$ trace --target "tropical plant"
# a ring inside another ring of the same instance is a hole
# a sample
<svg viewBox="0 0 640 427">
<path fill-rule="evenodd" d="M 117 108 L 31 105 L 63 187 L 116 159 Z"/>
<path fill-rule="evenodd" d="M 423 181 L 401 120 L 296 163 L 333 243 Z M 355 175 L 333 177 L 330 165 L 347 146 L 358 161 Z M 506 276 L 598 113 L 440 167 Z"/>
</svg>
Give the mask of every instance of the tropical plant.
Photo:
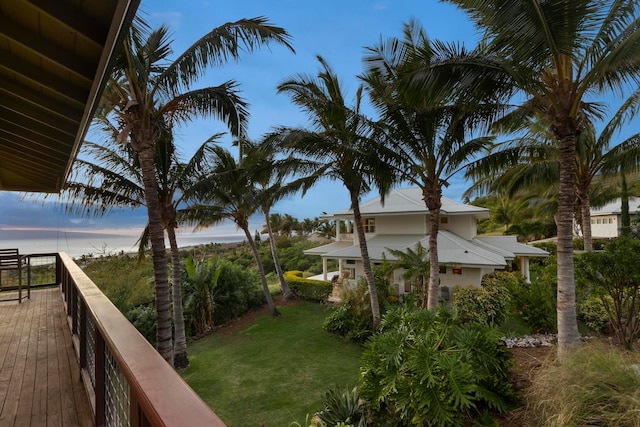
<svg viewBox="0 0 640 427">
<path fill-rule="evenodd" d="M 631 237 L 623 236 L 607 245 L 604 252 L 582 254 L 577 260 L 577 270 L 579 275 L 590 284 L 595 295 L 600 297 L 602 304 L 608 315 L 615 334 L 621 343 L 628 349 L 632 349 L 635 343 L 640 336 L 640 240 Z"/>
<path fill-rule="evenodd" d="M 446 0 L 461 8 L 485 34 L 483 54 L 463 55 L 457 60 L 442 62 L 441 74 L 455 80 L 458 88 L 486 97 L 486 89 L 490 87 L 492 99 L 501 92 L 506 103 L 518 92 L 527 99 L 520 105 L 523 117 L 538 114 L 545 116 L 558 143 L 560 164 L 558 200 L 558 288 L 557 292 L 558 328 L 558 353 L 561 361 L 580 341 L 577 325 L 573 252 L 573 223 L 576 165 L 576 147 L 586 116 L 598 113 L 597 109 L 591 108 L 585 102 L 596 94 L 622 91 L 628 82 L 640 82 L 640 38 L 638 2 L 622 2 L 611 0 L 574 0 L 552 1 L 533 0 L 526 2 L 501 1 L 497 3 L 480 0 Z M 430 82 L 417 76 L 413 86 L 415 90 L 428 86 Z"/>
<path fill-rule="evenodd" d="M 341 425 L 348 425 L 356 427 L 363 427 L 367 425 L 367 409 L 366 402 L 361 398 L 357 387 L 350 389 L 341 389 L 335 388 L 327 391 L 322 401 L 323 409 L 315 414 L 325 425 L 331 427 Z"/>
<path fill-rule="evenodd" d="M 459 319 L 463 322 L 478 322 L 498 327 L 504 323 L 507 317 L 507 313 L 510 296 L 506 287 L 497 282 L 484 282 L 481 287 L 475 287 L 473 286 L 456 288 L 453 295 L 453 307 Z"/>
<path fill-rule="evenodd" d="M 214 313 L 212 291 L 216 285 L 222 271 L 220 267 L 216 265 L 216 260 L 213 258 L 206 260 L 195 261 L 193 257 L 189 256 L 185 262 L 185 269 L 187 284 L 185 288 L 185 292 L 188 296 L 185 304 L 190 314 L 191 325 L 196 335 L 200 335 L 208 333 L 212 331 L 214 326 Z"/>
<path fill-rule="evenodd" d="M 442 190 L 448 186 L 452 177 L 463 169 L 471 158 L 490 146 L 491 139 L 487 137 L 470 137 L 479 127 L 495 114 L 493 106 L 479 105 L 469 108 L 455 96 L 456 84 L 447 84 L 441 80 L 429 77 L 431 64 L 456 53 L 455 47 L 429 40 L 423 28 L 414 20 L 404 25 L 404 39 L 391 38 L 374 47 L 367 48 L 368 53 L 364 60 L 369 68 L 363 79 L 375 106 L 380 112 L 382 121 L 388 125 L 388 142 L 397 155 L 391 158 L 390 168 L 399 181 L 412 183 L 422 190 L 425 205 L 429 211 L 429 283 L 427 293 L 427 308 L 435 308 L 438 303 L 440 278 L 437 248 L 442 202 Z M 419 71 L 426 76 L 419 92 L 407 88 L 405 81 Z"/>
<path fill-rule="evenodd" d="M 112 124 L 107 120 L 97 120 L 107 137 L 103 144 L 85 142 L 82 149 L 88 160 L 77 159 L 72 180 L 67 184 L 61 197 L 68 201 L 66 209 L 88 215 L 104 215 L 117 207 L 126 207 L 135 208 L 146 205 L 144 190 L 138 155 L 129 145 L 122 145 L 114 141 Z M 209 145 L 214 142 L 213 138 L 201 145 L 186 163 L 181 162 L 171 132 L 166 132 L 157 139 L 154 161 L 158 186 L 157 190 L 163 227 L 167 234 L 171 251 L 172 279 L 171 283 L 174 331 L 174 366 L 181 369 L 187 368 L 188 362 L 182 299 L 181 280 L 182 269 L 175 230 L 178 226 L 179 219 L 177 215 L 178 207 L 191 199 L 191 189 L 194 183 L 203 176 Z M 139 259 L 143 258 L 149 245 L 149 227 L 147 223 L 139 240 Z"/>
<path fill-rule="evenodd" d="M 510 355 L 500 341 L 500 333 L 494 328 L 477 323 L 463 324 L 447 309 L 421 310 L 414 305 L 408 304 L 387 311 L 381 324 L 381 332 L 370 340 L 362 357 L 361 378 L 361 395 L 370 401 L 377 420 L 392 419 L 397 425 L 434 426 L 464 425 L 492 413 L 506 413 L 516 403 L 516 394 L 509 381 Z"/>
<path fill-rule="evenodd" d="M 151 245 L 155 276 L 155 299 L 157 315 L 157 346 L 160 353 L 167 361 L 173 364 L 173 354 L 171 342 L 171 320 L 167 265 L 162 218 L 154 160 L 158 140 L 166 131 L 197 116 L 211 116 L 221 118 L 235 136 L 245 133 L 247 117 L 246 104 L 237 94 L 237 82 L 229 81 L 215 87 L 191 89 L 209 67 L 221 65 L 229 58 L 239 59 L 242 51 L 252 52 L 262 45 L 274 42 L 282 44 L 290 49 L 289 36 L 284 29 L 272 25 L 263 17 L 226 23 L 203 36 L 173 60 L 169 29 L 164 26 L 152 31 L 145 25 L 133 25 L 124 39 L 122 52 L 115 58 L 112 76 L 105 89 L 98 116 L 112 120 L 117 142 L 128 143 L 138 155 L 148 216 L 149 238 Z"/>
<path fill-rule="evenodd" d="M 249 227 L 249 218 L 260 209 L 260 201 L 255 183 L 256 173 L 260 173 L 260 168 L 252 168 L 252 161 L 250 157 L 255 154 L 251 151 L 244 153 L 242 158 L 237 161 L 229 151 L 221 147 L 213 147 L 212 151 L 210 175 L 192 187 L 194 192 L 202 203 L 194 205 L 188 209 L 181 211 L 181 216 L 198 227 L 207 227 L 225 220 L 232 220 L 243 232 L 252 252 L 261 279 L 263 292 L 268 305 L 273 316 L 278 316 L 280 313 L 275 304 L 269 289 L 264 269 L 257 245 Z"/>
<path fill-rule="evenodd" d="M 278 92 L 290 95 L 294 103 L 307 113 L 312 123 L 310 129 L 281 128 L 275 133 L 282 149 L 317 162 L 315 174 L 342 182 L 349 193 L 351 208 L 353 212 L 365 277 L 368 284 L 374 325 L 380 322 L 380 309 L 360 209 L 360 198 L 371 190 L 374 182 L 383 196 L 392 184 L 383 160 L 389 152 L 378 142 L 375 124 L 361 113 L 362 87 L 357 91 L 353 107 L 347 107 L 338 78 L 324 58 L 317 56 L 321 69 L 317 77 L 298 75 L 284 81 L 278 87 Z"/>
<path fill-rule="evenodd" d="M 430 257 L 428 252 L 418 241 L 415 250 L 408 248 L 404 251 L 386 248 L 396 259 L 394 266 L 403 269 L 403 278 L 410 281 L 416 285 L 417 293 L 421 301 L 421 306 L 426 308 L 428 299 L 424 287 L 424 280 L 429 277 L 430 271 Z"/>
</svg>

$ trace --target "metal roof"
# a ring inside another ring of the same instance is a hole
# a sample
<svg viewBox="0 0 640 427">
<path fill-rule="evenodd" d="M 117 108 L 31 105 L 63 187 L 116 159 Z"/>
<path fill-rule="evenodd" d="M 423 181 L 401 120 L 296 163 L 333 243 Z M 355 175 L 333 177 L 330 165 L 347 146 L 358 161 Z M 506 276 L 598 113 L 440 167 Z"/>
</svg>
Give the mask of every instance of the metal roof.
<svg viewBox="0 0 640 427">
<path fill-rule="evenodd" d="M 62 189 L 91 120 L 110 70 L 110 61 L 121 36 L 128 28 L 141 0 L 102 0 L 98 1 L 76 0 L 0 0 L 0 190 L 38 192 L 58 192 Z"/>
<path fill-rule="evenodd" d="M 381 197 L 376 197 L 360 204 L 360 211 L 363 216 L 409 215 L 419 213 L 428 214 L 428 209 L 426 208 L 421 189 L 416 187 L 393 189 L 386 197 L 383 204 Z M 457 202 L 442 196 L 442 201 L 441 216 L 472 215 L 476 218 L 489 218 L 489 210 L 484 208 Z M 348 219 L 353 217 L 353 210 L 349 208 L 327 215 L 323 215 L 323 218 L 343 218 Z"/>
</svg>

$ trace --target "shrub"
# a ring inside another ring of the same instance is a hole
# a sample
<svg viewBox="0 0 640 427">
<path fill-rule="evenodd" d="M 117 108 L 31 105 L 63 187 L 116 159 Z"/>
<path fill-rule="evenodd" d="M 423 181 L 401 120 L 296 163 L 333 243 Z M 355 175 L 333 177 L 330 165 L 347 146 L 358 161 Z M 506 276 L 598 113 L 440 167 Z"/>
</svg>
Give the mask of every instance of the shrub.
<svg viewBox="0 0 640 427">
<path fill-rule="evenodd" d="M 453 307 L 462 322 L 477 322 L 495 326 L 499 326 L 505 322 L 507 315 L 507 307 L 510 297 L 506 288 L 497 281 L 489 281 L 481 287 L 459 287 L 455 289 L 453 297 Z"/>
<path fill-rule="evenodd" d="M 306 300 L 313 301 L 326 301 L 333 289 L 332 284 L 328 282 L 303 278 L 303 273 L 300 271 L 287 271 L 284 275 L 286 281 L 290 288 L 300 297 Z"/>
<path fill-rule="evenodd" d="M 591 330 L 602 333 L 607 332 L 610 328 L 610 321 L 607 312 L 601 299 L 597 297 L 592 297 L 580 303 L 579 308 L 579 317 Z"/>
<path fill-rule="evenodd" d="M 510 295 L 510 312 L 515 316 L 524 322 L 532 333 L 546 333 L 555 332 L 557 327 L 556 318 L 556 303 L 555 288 L 543 280 L 535 280 L 528 284 L 525 281 L 518 273 L 500 272 L 496 272 L 486 278 L 486 280 L 496 280 L 502 284 L 508 291 Z"/>
<path fill-rule="evenodd" d="M 591 252 L 583 254 L 576 261 L 576 271 L 583 279 L 591 284 L 593 292 L 601 298 L 603 305 L 609 316 L 615 335 L 626 348 L 631 349 L 640 335 L 640 240 L 629 237 L 621 237 L 607 245 L 604 252 Z"/>
<path fill-rule="evenodd" d="M 156 330 L 157 326 L 155 305 L 151 304 L 144 305 L 141 305 L 133 308 L 126 313 L 127 318 L 134 326 L 146 339 L 150 343 L 155 346 L 156 342 Z"/>
<path fill-rule="evenodd" d="M 362 358 L 361 377 L 361 393 L 371 404 L 380 424 L 387 418 L 396 421 L 398 425 L 422 425 L 427 426 L 462 425 L 481 418 L 485 421 L 490 413 L 506 413 L 516 402 L 516 394 L 509 381 L 511 361 L 510 355 L 500 340 L 500 333 L 495 328 L 477 323 L 462 324 L 452 313 L 444 309 L 425 310 L 409 304 L 407 306 L 390 308 L 385 314 L 381 323 L 381 331 L 369 343 Z"/>
<path fill-rule="evenodd" d="M 367 414 L 366 402 L 361 398 L 357 386 L 350 390 L 332 389 L 327 391 L 322 402 L 323 409 L 316 413 L 316 417 L 327 426 L 347 425 L 357 427 L 362 427 L 366 426 Z"/>
<path fill-rule="evenodd" d="M 535 420 L 535 425 L 553 427 L 594 425 L 613 427 L 640 426 L 640 374 L 633 365 L 640 363 L 640 359 L 637 353 L 626 353 L 616 348 L 595 343 L 589 343 L 570 355 L 568 360 L 559 365 L 549 361 L 534 377 L 526 397 L 528 418 Z"/>
</svg>

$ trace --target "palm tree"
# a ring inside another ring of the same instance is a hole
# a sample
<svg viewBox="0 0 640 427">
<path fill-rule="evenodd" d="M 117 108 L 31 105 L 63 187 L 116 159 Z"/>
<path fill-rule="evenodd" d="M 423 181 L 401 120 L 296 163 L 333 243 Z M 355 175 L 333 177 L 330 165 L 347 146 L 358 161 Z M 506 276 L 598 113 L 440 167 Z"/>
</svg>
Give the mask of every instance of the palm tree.
<svg viewBox="0 0 640 427">
<path fill-rule="evenodd" d="M 151 243 L 154 269 L 158 352 L 172 364 L 170 301 L 168 287 L 168 274 L 162 217 L 154 161 L 157 142 L 165 126 L 184 123 L 199 115 L 217 117 L 224 121 L 234 135 L 245 134 L 247 117 L 246 104 L 237 94 L 237 82 L 229 81 L 218 86 L 195 89 L 191 88 L 210 66 L 220 66 L 230 59 L 239 59 L 242 51 L 253 51 L 262 45 L 272 42 L 283 44 L 290 49 L 289 36 L 284 29 L 269 24 L 266 18 L 261 17 L 223 24 L 202 37 L 173 60 L 168 28 L 164 26 L 152 31 L 144 26 L 133 26 L 124 41 L 122 53 L 116 58 L 113 75 L 105 89 L 101 108 L 105 117 L 112 119 L 118 132 L 117 140 L 129 144 L 138 153 L 148 215 L 149 239 Z"/>
<path fill-rule="evenodd" d="M 321 68 L 317 78 L 300 74 L 284 81 L 278 87 L 278 92 L 288 94 L 294 103 L 307 113 L 312 123 L 311 129 L 281 129 L 275 133 L 280 134 L 283 149 L 295 152 L 301 157 L 315 160 L 318 164 L 317 175 L 323 175 L 333 180 L 338 180 L 343 183 L 349 194 L 365 276 L 368 286 L 372 310 L 372 321 L 375 328 L 380 322 L 380 310 L 375 283 L 368 252 L 360 207 L 360 197 L 369 192 L 374 182 L 383 196 L 391 186 L 391 181 L 381 157 L 384 158 L 383 147 L 377 143 L 373 123 L 361 114 L 360 109 L 362 94 L 362 87 L 357 91 L 354 106 L 350 108 L 346 105 L 338 77 L 322 57 L 318 56 Z"/>
<path fill-rule="evenodd" d="M 493 149 L 491 154 L 477 161 L 467 170 L 466 177 L 473 180 L 474 184 L 467 193 L 473 192 L 492 191 L 505 192 L 510 195 L 542 186 L 557 188 L 559 176 L 558 145 L 545 117 L 535 117 L 533 122 L 522 120 L 517 124 L 517 128 L 528 127 L 527 136 L 503 142 L 497 147 Z M 590 208 L 594 181 L 606 178 L 605 174 L 618 173 L 621 169 L 628 172 L 638 170 L 640 158 L 640 133 L 634 134 L 612 148 L 612 139 L 637 113 L 640 106 L 640 90 L 637 90 L 615 113 L 598 135 L 595 125 L 589 118 L 584 119 L 582 132 L 577 140 L 575 180 L 576 202 L 576 220 L 580 223 L 584 241 L 584 250 L 592 251 L 591 223 Z M 609 197 L 599 197 L 601 205 L 615 199 L 615 192 L 608 191 Z"/>
<path fill-rule="evenodd" d="M 414 249 L 408 248 L 404 251 L 388 248 L 390 254 L 397 258 L 393 266 L 404 269 L 403 278 L 415 282 L 417 287 L 422 295 L 422 306 L 425 307 L 427 302 L 426 294 L 424 288 L 424 278 L 429 276 L 430 272 L 430 264 L 428 250 L 427 252 L 419 241 Z"/>
<path fill-rule="evenodd" d="M 491 87 L 503 89 L 506 100 L 517 92 L 527 97 L 523 104 L 531 114 L 538 113 L 546 116 L 559 146 L 560 175 L 559 180 L 558 221 L 558 353 L 561 361 L 580 342 L 576 317 L 575 284 L 573 256 L 573 224 L 576 145 L 587 113 L 583 107 L 587 97 L 599 93 L 620 92 L 628 82 L 640 82 L 640 15 L 636 1 L 623 2 L 612 0 L 577 0 L 545 1 L 541 0 L 490 2 L 482 0 L 446 0 L 464 10 L 485 34 L 486 51 L 481 55 L 466 55 L 458 60 L 443 63 L 443 69 L 456 78 L 458 86 L 461 90 L 478 91 Z M 419 88 L 421 78 L 417 75 L 415 89 Z"/>
<path fill-rule="evenodd" d="M 118 207 L 138 208 L 146 205 L 143 182 L 137 154 L 129 145 L 121 145 L 108 138 L 104 145 L 87 142 L 83 145 L 83 151 L 91 160 L 77 160 L 73 179 L 67 185 L 61 196 L 69 202 L 67 206 L 68 210 L 90 215 L 105 215 L 112 209 Z M 181 265 L 175 230 L 178 226 L 177 208 L 192 198 L 191 188 L 204 174 L 203 169 L 207 161 L 206 155 L 215 137 L 202 144 L 187 163 L 180 162 L 171 133 L 161 135 L 157 142 L 156 153 L 154 160 L 163 228 L 166 232 L 171 247 L 173 320 L 174 326 L 174 366 L 179 369 L 185 369 L 188 365 L 184 319 L 182 306 Z M 149 227 L 147 223 L 139 240 L 139 257 L 143 258 L 149 245 Z M 105 121 L 108 130 L 109 123 Z"/>
<path fill-rule="evenodd" d="M 253 161 L 250 156 L 254 153 L 250 150 L 244 153 L 242 158 L 237 162 L 229 151 L 221 147 L 213 147 L 212 151 L 213 155 L 211 172 L 208 178 L 193 186 L 193 191 L 203 203 L 191 207 L 181 212 L 182 218 L 194 224 L 198 227 L 207 227 L 225 220 L 231 220 L 242 230 L 253 253 L 260 277 L 265 298 L 273 316 L 281 315 L 269 290 L 264 269 L 258 249 L 249 227 L 249 218 L 260 209 L 259 193 L 255 185 L 255 178 L 256 168 L 252 169 Z"/>
<path fill-rule="evenodd" d="M 244 166 L 251 168 L 252 178 L 257 194 L 258 203 L 265 217 L 265 228 L 268 235 L 272 256 L 284 299 L 288 300 L 294 297 L 284 277 L 278 254 L 275 235 L 270 220 L 275 216 L 280 222 L 280 228 L 286 223 L 290 225 L 293 221 L 291 215 L 286 214 L 283 221 L 279 214 L 271 215 L 271 209 L 278 201 L 291 196 L 300 191 L 305 192 L 315 181 L 317 177 L 313 175 L 301 177 L 289 182 L 285 182 L 287 178 L 304 172 L 308 165 L 299 159 L 289 157 L 282 159 L 276 159 L 275 147 L 268 138 L 262 144 L 256 144 L 246 140 L 237 142 L 244 145 L 242 152 L 246 153 L 245 159 L 252 163 Z"/>
<path fill-rule="evenodd" d="M 368 55 L 365 59 L 369 68 L 363 77 L 375 105 L 381 113 L 382 120 L 389 125 L 390 143 L 398 155 L 394 167 L 400 181 L 409 182 L 422 189 L 424 202 L 429 212 L 429 279 L 427 308 L 432 309 L 437 307 L 440 281 L 437 243 L 440 221 L 442 190 L 449 185 L 450 179 L 464 168 L 470 159 L 487 148 L 492 140 L 487 137 L 468 139 L 475 126 L 493 117 L 493 107 L 479 105 L 474 109 L 468 109 L 464 103 L 458 103 L 453 97 L 455 86 L 433 79 L 417 93 L 402 86 L 405 78 L 419 69 L 429 69 L 431 63 L 456 52 L 438 42 L 431 42 L 420 25 L 412 21 L 404 25 L 404 40 L 393 38 L 374 47 L 368 48 Z"/>
</svg>

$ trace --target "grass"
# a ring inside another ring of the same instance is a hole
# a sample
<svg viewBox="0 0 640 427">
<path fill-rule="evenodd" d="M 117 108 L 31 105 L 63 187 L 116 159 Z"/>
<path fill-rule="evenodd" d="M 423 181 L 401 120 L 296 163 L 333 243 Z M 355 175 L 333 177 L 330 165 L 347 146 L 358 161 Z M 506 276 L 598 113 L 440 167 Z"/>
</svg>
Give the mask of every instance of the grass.
<svg viewBox="0 0 640 427">
<path fill-rule="evenodd" d="M 183 377 L 189 384 L 215 411 L 229 427 L 265 426 L 270 427 L 286 426 L 293 421 L 304 422 L 307 414 L 311 415 L 320 409 L 320 402 L 327 389 L 337 386 L 350 388 L 356 385 L 362 347 L 345 342 L 321 329 L 324 319 L 328 313 L 324 306 L 303 301 L 299 305 L 279 307 L 283 315 L 275 319 L 265 315 L 232 337 L 216 334 L 189 345 L 190 367 L 183 372 Z"/>
<path fill-rule="evenodd" d="M 535 420 L 535 425 L 554 427 L 594 425 L 616 427 L 625 427 L 640 426 L 640 358 L 637 352 L 627 352 L 619 348 L 595 342 L 590 342 L 574 353 L 569 360 L 561 365 L 549 363 L 534 377 L 532 386 L 527 395 L 527 411 L 530 418 Z"/>
</svg>

